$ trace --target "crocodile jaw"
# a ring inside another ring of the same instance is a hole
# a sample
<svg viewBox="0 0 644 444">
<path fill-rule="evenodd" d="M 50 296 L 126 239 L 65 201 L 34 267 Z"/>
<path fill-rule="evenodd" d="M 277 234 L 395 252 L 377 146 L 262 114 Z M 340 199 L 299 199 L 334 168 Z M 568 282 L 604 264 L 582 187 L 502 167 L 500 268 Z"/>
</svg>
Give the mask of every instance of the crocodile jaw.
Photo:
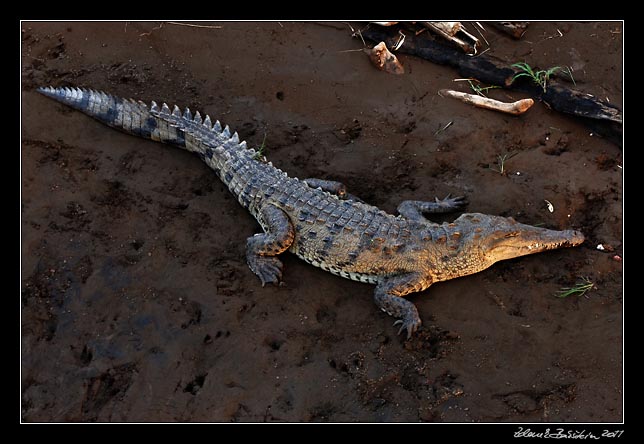
<svg viewBox="0 0 644 444">
<path fill-rule="evenodd" d="M 572 230 L 557 231 L 516 223 L 511 226 L 511 230 L 502 229 L 495 233 L 482 243 L 481 248 L 489 262 L 493 263 L 499 261 L 560 248 L 577 246 L 584 241 L 584 235 L 578 231 Z"/>
</svg>

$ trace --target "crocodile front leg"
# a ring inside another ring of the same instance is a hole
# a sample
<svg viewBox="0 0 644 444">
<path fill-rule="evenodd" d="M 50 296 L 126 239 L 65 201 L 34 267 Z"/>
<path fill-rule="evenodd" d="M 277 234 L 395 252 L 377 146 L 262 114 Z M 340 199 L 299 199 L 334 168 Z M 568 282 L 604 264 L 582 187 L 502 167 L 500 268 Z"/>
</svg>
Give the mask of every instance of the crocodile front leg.
<svg viewBox="0 0 644 444">
<path fill-rule="evenodd" d="M 434 202 L 422 201 L 414 201 L 410 200 L 401 202 L 397 209 L 398 213 L 409 220 L 422 221 L 425 219 L 422 213 L 447 213 L 457 210 L 465 205 L 466 201 L 464 197 L 458 197 L 452 198 L 448 195 L 447 197 L 441 200 L 436 197 Z"/>
<path fill-rule="evenodd" d="M 395 276 L 386 278 L 376 286 L 374 297 L 374 301 L 379 308 L 390 315 L 401 319 L 397 320 L 393 325 L 402 324 L 397 334 L 399 334 L 406 330 L 408 339 L 421 326 L 421 321 L 416 308 L 414 304 L 403 297 L 411 293 L 421 291 L 429 287 L 432 282 L 426 277 L 418 273 L 410 273 L 403 275 Z"/>
<path fill-rule="evenodd" d="M 267 205 L 259 211 L 259 221 L 266 233 L 261 234 L 257 234 L 247 239 L 247 245 L 246 254 L 248 266 L 260 278 L 263 287 L 266 283 L 272 283 L 277 284 L 281 281 L 283 264 L 276 256 L 285 251 L 290 247 L 295 237 L 295 231 L 287 215 L 280 209 L 272 205 Z"/>
</svg>

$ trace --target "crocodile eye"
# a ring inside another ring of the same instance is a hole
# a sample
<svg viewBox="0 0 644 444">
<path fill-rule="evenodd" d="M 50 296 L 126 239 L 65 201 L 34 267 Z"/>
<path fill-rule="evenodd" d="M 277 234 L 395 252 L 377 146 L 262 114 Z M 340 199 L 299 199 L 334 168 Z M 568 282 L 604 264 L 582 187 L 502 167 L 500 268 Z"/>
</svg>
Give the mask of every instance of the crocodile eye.
<svg viewBox="0 0 644 444">
<path fill-rule="evenodd" d="M 517 231 L 513 232 L 506 233 L 504 237 L 507 238 L 515 237 L 519 235 L 519 232 Z"/>
</svg>

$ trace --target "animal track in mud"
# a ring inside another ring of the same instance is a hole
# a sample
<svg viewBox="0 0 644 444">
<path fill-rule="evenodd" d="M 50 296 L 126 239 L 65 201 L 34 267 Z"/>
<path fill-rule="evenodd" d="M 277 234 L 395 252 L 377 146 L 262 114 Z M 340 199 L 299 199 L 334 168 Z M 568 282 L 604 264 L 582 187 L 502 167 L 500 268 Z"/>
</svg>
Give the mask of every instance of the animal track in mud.
<svg viewBox="0 0 644 444">
<path fill-rule="evenodd" d="M 205 268 L 216 277 L 215 287 L 218 296 L 234 296 L 242 293 L 244 288 L 241 282 L 241 270 L 244 265 L 238 262 L 234 261 L 219 259 L 212 259 Z M 222 299 L 222 304 L 226 304 L 225 299 Z"/>
<path fill-rule="evenodd" d="M 332 403 L 327 401 L 317 404 L 309 410 L 308 415 L 306 422 L 326 422 L 330 421 L 335 414 L 339 412 L 339 408 Z"/>
<path fill-rule="evenodd" d="M 198 177 L 192 180 L 190 184 L 190 189 L 193 194 L 197 196 L 203 196 L 212 193 L 214 189 L 213 186 L 216 182 L 218 186 L 220 183 L 219 179 L 209 171 L 207 173 L 203 173 Z"/>
<path fill-rule="evenodd" d="M 91 195 L 90 200 L 99 206 L 108 207 L 111 209 L 121 209 L 120 213 L 129 210 L 133 201 L 131 193 L 122 182 L 115 180 L 108 180 L 102 180 L 98 188 L 98 192 Z M 115 212 L 109 211 L 113 214 Z"/>
<path fill-rule="evenodd" d="M 568 135 L 564 134 L 557 138 L 555 143 L 555 137 L 551 138 L 548 133 L 547 140 L 543 142 L 544 147 L 542 148 L 542 152 L 548 155 L 557 156 L 561 155 L 564 152 L 568 152 L 569 140 Z"/>
<path fill-rule="evenodd" d="M 450 162 L 442 159 L 438 159 L 429 166 L 428 171 L 430 177 L 444 179 L 452 179 L 461 173 L 461 169 L 455 166 Z"/>
<path fill-rule="evenodd" d="M 90 364 L 93 358 L 93 353 L 91 349 L 86 345 L 85 344 L 79 356 L 79 360 L 82 366 L 86 366 Z"/>
<path fill-rule="evenodd" d="M 147 85 L 151 81 L 152 71 L 153 71 L 151 67 L 146 65 L 141 66 L 137 65 L 122 63 L 115 63 L 111 65 L 103 68 L 103 72 L 106 72 L 107 77 L 112 83 L 127 84 L 133 84 L 137 86 L 142 86 Z"/>
<path fill-rule="evenodd" d="M 134 375 L 137 371 L 137 366 L 133 363 L 126 363 L 121 365 L 111 368 L 99 376 L 88 379 L 84 398 L 81 404 L 81 413 L 83 421 L 96 421 L 104 407 L 113 400 L 122 398 L 132 384 Z"/>
<path fill-rule="evenodd" d="M 345 359 L 340 359 L 330 358 L 328 361 L 330 367 L 342 374 L 352 377 L 352 378 L 363 374 L 365 370 L 364 367 L 365 355 L 361 352 L 357 351 L 352 353 Z"/>
<path fill-rule="evenodd" d="M 119 174 L 126 174 L 130 175 L 138 173 L 146 162 L 147 156 L 143 152 L 137 151 L 130 151 L 125 154 L 118 160 L 119 168 Z"/>
<path fill-rule="evenodd" d="M 183 387 L 183 392 L 193 394 L 191 395 L 196 395 L 203 386 L 207 377 L 208 373 L 198 375 L 192 380 L 186 384 L 184 388 Z"/>
<path fill-rule="evenodd" d="M 334 129 L 332 132 L 336 138 L 345 144 L 349 144 L 360 137 L 362 131 L 362 127 L 358 119 L 354 119 L 351 121 L 343 124 L 338 128 Z"/>
<path fill-rule="evenodd" d="M 286 339 L 279 337 L 273 336 L 269 336 L 264 339 L 264 345 L 269 347 L 271 351 L 278 351 L 281 347 L 286 341 Z"/>
<path fill-rule="evenodd" d="M 508 417 L 514 413 L 525 414 L 545 410 L 549 404 L 556 403 L 562 403 L 567 404 L 571 402 L 575 399 L 575 391 L 576 387 L 574 383 L 563 384 L 541 389 L 532 389 L 518 390 L 506 393 L 493 394 L 492 398 L 502 400 L 508 408 Z"/>
<path fill-rule="evenodd" d="M 326 323 L 335 324 L 336 313 L 333 309 L 326 305 L 323 305 L 316 310 L 316 318 L 317 322 L 322 323 Z"/>
<path fill-rule="evenodd" d="M 587 243 L 591 244 L 596 243 L 597 239 L 596 231 L 605 224 L 608 219 L 607 212 L 610 204 L 606 201 L 611 197 L 614 201 L 618 200 L 615 189 L 611 189 L 600 192 L 580 192 L 581 195 L 579 200 L 582 202 L 574 214 L 574 220 L 571 222 L 584 233 L 587 239 Z"/>
<path fill-rule="evenodd" d="M 55 335 L 58 324 L 58 312 L 63 305 L 66 292 L 72 288 L 84 284 L 93 272 L 91 256 L 84 256 L 72 261 L 62 262 L 40 259 L 33 274 L 25 280 L 22 292 L 22 305 L 25 310 L 22 321 L 22 330 L 24 336 L 33 336 L 36 341 L 43 340 L 50 341 Z"/>
<path fill-rule="evenodd" d="M 619 160 L 616 158 L 610 156 L 604 152 L 595 157 L 594 161 L 598 168 L 603 171 L 607 171 L 612 169 L 619 165 Z"/>
<path fill-rule="evenodd" d="M 52 220 L 48 223 L 48 228 L 54 231 L 61 232 L 71 231 L 74 232 L 89 231 L 89 226 L 91 222 L 91 217 L 81 204 L 70 200 L 67 205 L 65 211 L 58 213 L 65 218 L 65 221 L 59 222 Z"/>
<path fill-rule="evenodd" d="M 451 351 L 452 344 L 460 339 L 457 333 L 442 329 L 434 325 L 425 326 L 414 335 L 411 339 L 404 342 L 404 349 L 410 351 L 424 351 L 429 352 L 429 359 L 440 359 L 446 357 Z"/>
<path fill-rule="evenodd" d="M 230 331 L 226 330 L 225 331 L 221 330 L 218 330 L 215 334 L 214 339 L 210 334 L 206 334 L 203 340 L 203 344 L 207 345 L 211 344 L 217 339 L 230 337 Z"/>
<path fill-rule="evenodd" d="M 41 154 L 37 161 L 39 167 L 48 166 L 55 163 L 62 171 L 62 178 L 73 183 L 78 183 L 77 174 L 85 181 L 87 172 L 93 172 L 98 170 L 98 155 L 95 151 L 83 149 L 60 142 L 56 143 L 52 143 L 34 139 L 25 139 L 21 142 L 25 147 L 29 146 L 39 149 Z"/>
<path fill-rule="evenodd" d="M 174 321 L 180 324 L 180 329 L 186 329 L 191 326 L 200 324 L 202 319 L 203 312 L 201 304 L 197 302 L 188 300 L 181 298 L 178 300 L 173 300 L 171 304 L 171 311 L 177 314 Z"/>
</svg>

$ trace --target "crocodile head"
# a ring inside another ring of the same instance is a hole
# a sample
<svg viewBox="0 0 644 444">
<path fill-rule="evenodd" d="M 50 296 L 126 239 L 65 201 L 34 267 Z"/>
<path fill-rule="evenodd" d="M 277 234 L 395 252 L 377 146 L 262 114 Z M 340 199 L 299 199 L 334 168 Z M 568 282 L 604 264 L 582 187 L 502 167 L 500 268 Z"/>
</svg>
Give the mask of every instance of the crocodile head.
<svg viewBox="0 0 644 444">
<path fill-rule="evenodd" d="M 481 214 L 464 214 L 457 219 L 456 223 L 467 220 L 472 225 L 471 240 L 480 250 L 490 263 L 559 248 L 576 246 L 584 242 L 584 236 L 581 232 L 573 230 L 566 230 L 560 231 L 547 229 L 519 223 L 510 217 L 493 216 Z"/>
<path fill-rule="evenodd" d="M 522 224 L 511 218 L 474 213 L 460 215 L 453 223 L 448 225 L 448 229 L 459 234 L 457 238 L 457 250 L 448 258 L 452 265 L 452 270 L 441 270 L 441 280 L 449 277 L 450 271 L 454 274 L 465 275 L 484 270 L 499 261 L 559 248 L 576 246 L 584 242 L 584 235 L 578 231 L 572 230 L 558 231 Z"/>
</svg>

